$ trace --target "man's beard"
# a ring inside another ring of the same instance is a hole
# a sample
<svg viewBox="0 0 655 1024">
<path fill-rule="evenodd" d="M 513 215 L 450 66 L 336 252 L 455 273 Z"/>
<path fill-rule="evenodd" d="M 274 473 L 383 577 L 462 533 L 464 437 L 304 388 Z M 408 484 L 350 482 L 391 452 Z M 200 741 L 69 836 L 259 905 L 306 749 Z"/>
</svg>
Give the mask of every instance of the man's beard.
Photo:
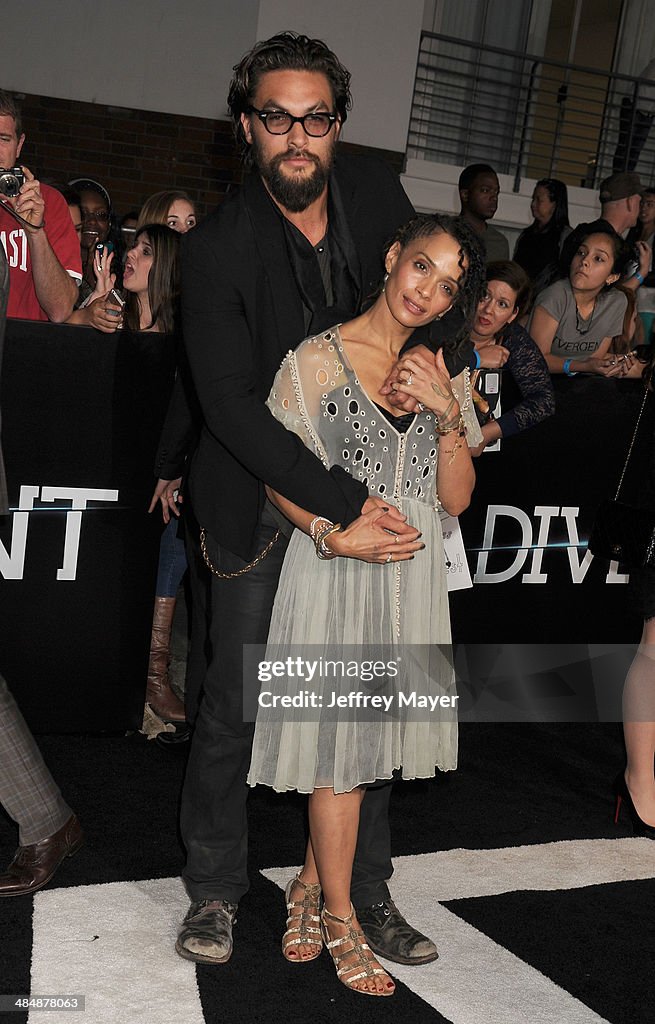
<svg viewBox="0 0 655 1024">
<path fill-rule="evenodd" d="M 300 173 L 289 175 L 282 172 L 282 165 L 285 160 L 294 156 L 294 150 L 290 149 L 267 161 L 257 141 L 253 140 L 252 151 L 255 164 L 274 200 L 285 209 L 293 213 L 298 213 L 304 211 L 321 196 L 327 184 L 334 153 L 334 143 L 323 161 L 314 155 L 302 152 L 298 154 L 314 161 L 315 166 L 312 174 Z"/>
</svg>

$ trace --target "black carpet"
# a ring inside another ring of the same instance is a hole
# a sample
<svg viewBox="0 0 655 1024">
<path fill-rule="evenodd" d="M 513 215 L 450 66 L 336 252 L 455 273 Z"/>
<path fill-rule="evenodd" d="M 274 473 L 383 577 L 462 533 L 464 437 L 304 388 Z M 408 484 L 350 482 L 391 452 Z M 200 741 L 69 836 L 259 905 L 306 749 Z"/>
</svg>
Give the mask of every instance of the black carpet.
<svg viewBox="0 0 655 1024">
<path fill-rule="evenodd" d="M 429 782 L 397 784 L 391 801 L 395 857 L 457 849 L 486 850 L 573 840 L 628 837 L 630 828 L 613 826 L 611 781 L 622 761 L 623 751 L 619 726 L 478 725 L 461 728 L 460 769 Z M 522 892 L 447 901 L 446 907 L 614 1024 L 646 1024 L 655 1020 L 653 975 L 655 880 L 645 879 L 554 891 Z M 304 800 L 296 796 L 279 796 L 259 787 L 250 797 L 250 893 L 241 903 L 233 960 L 222 967 L 198 967 L 198 985 L 206 1021 L 210 1024 L 285 1021 L 289 1024 L 355 1019 L 360 1022 L 443 1022 L 447 1020 L 402 983 L 390 1001 L 353 995 L 339 985 L 326 955 L 309 969 L 285 963 L 278 950 L 285 917 L 281 890 L 261 874 L 259 869 L 300 863 L 304 844 Z M 88 841 L 79 854 L 62 865 L 52 885 L 62 887 L 180 875 L 184 858 L 177 831 L 177 808 L 185 760 L 182 751 L 166 752 L 137 734 L 129 737 L 42 736 L 37 739 L 65 796 L 82 821 Z M 0 907 L 0 992 L 17 994 L 29 992 L 32 937 L 32 898 L 2 900 Z M 14 824 L 3 815 L 0 819 L 0 863 L 10 860 L 17 840 Z M 3 1024 L 24 1024 L 25 1013 L 0 1014 Z M 404 894 L 391 887 L 401 908 Z M 94 1024 L 80 1013 L 80 1024 Z M 172 1007 L 171 1024 L 178 1020 Z"/>
</svg>

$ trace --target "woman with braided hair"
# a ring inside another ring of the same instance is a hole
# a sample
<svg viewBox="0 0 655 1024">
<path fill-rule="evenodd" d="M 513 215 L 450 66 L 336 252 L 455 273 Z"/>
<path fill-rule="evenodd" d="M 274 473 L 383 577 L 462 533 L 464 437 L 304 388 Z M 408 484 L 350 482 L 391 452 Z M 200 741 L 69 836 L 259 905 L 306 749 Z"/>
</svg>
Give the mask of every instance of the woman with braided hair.
<svg viewBox="0 0 655 1024">
<path fill-rule="evenodd" d="M 362 669 L 357 678 L 314 677 L 311 687 L 291 671 L 262 686 L 248 783 L 308 793 L 310 837 L 303 869 L 287 888 L 288 919 L 282 953 L 291 963 L 316 959 L 324 942 L 333 957 L 340 980 L 350 988 L 373 996 L 393 995 L 394 984 L 365 941 L 350 902 L 350 885 L 361 803 L 367 787 L 383 779 L 428 777 L 457 766 L 456 700 L 452 667 L 438 646 L 451 643 L 440 507 L 455 515 L 467 508 L 475 481 L 463 415 L 470 410 L 470 387 L 451 382 L 441 349 L 433 358 L 402 350 L 413 331 L 460 305 L 464 314 L 463 337 L 452 344 L 465 344 L 468 322 L 482 290 L 484 271 L 480 247 L 467 226 L 448 216 L 418 216 L 398 231 L 385 256 L 385 286 L 371 307 L 353 320 L 307 339 L 284 359 L 267 402 L 276 417 L 302 438 L 328 468 L 336 464 L 365 483 L 371 494 L 397 506 L 418 528 L 407 540 L 389 532 L 384 542 L 371 527 L 384 508 L 362 515 L 346 529 L 323 518 L 320 508 L 301 509 L 270 489 L 269 498 L 296 527 L 283 566 L 269 633 L 265 664 L 285 662 L 293 655 L 310 656 L 321 667 L 331 659 L 357 658 Z M 418 413 L 397 415 L 379 391 L 400 356 L 397 387 L 420 404 Z M 421 695 L 433 711 L 403 709 L 402 696 Z M 312 709 L 299 711 L 298 694 Z M 384 661 L 384 670 L 370 668 Z"/>
</svg>

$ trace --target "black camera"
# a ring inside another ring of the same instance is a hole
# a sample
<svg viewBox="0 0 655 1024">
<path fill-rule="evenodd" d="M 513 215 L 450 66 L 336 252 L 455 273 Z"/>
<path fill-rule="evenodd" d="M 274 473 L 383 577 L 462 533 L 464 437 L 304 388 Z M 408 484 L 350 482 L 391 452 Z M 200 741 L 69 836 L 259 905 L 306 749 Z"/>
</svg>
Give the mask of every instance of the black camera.
<svg viewBox="0 0 655 1024">
<path fill-rule="evenodd" d="M 18 195 L 22 186 L 26 180 L 22 169 L 19 165 L 10 169 L 0 168 L 0 194 L 9 197 L 14 197 Z"/>
</svg>

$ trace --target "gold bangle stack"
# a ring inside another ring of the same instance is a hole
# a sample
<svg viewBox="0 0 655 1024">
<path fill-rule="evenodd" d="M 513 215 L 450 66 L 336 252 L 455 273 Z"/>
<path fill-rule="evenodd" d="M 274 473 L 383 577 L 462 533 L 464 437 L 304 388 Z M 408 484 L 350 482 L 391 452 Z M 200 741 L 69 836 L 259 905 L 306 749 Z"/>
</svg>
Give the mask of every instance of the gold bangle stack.
<svg viewBox="0 0 655 1024">
<path fill-rule="evenodd" d="M 316 516 L 310 524 L 310 536 L 315 545 L 317 557 L 322 560 L 329 560 L 337 556 L 328 548 L 325 542 L 328 536 L 333 533 L 340 531 L 342 528 L 340 523 L 334 524 L 325 517 Z"/>
<path fill-rule="evenodd" d="M 336 553 L 331 551 L 325 543 L 328 536 L 341 530 L 341 523 L 336 523 L 318 532 L 315 544 L 316 548 L 317 557 L 322 560 L 330 560 L 336 556 Z"/>
<path fill-rule="evenodd" d="M 466 430 L 462 413 L 460 412 L 457 423 L 451 427 L 443 429 L 440 427 L 439 418 L 435 413 L 436 426 L 436 430 L 439 436 L 446 436 L 455 431 L 459 431 L 461 435 Z"/>
</svg>

